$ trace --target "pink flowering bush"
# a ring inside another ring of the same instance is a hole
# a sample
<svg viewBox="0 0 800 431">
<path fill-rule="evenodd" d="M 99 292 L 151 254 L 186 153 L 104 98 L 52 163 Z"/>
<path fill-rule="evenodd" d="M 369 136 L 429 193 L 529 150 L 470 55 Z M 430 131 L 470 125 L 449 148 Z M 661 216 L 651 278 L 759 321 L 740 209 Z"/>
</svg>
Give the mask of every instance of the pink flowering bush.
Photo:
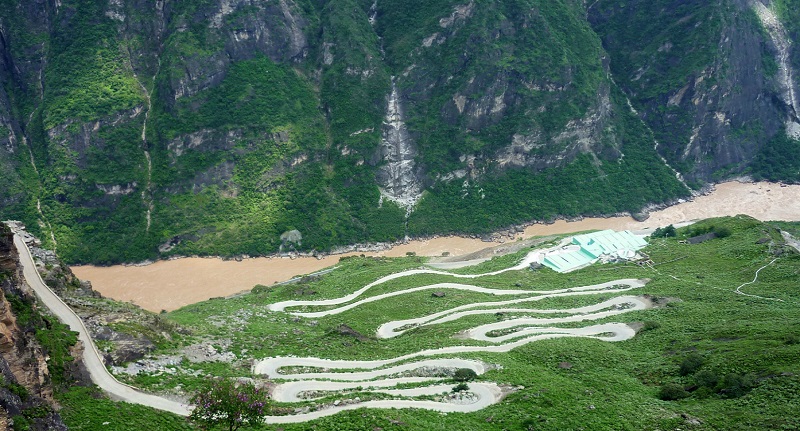
<svg viewBox="0 0 800 431">
<path fill-rule="evenodd" d="M 229 431 L 234 431 L 243 426 L 262 424 L 269 409 L 269 400 L 267 392 L 257 388 L 251 383 L 243 383 L 225 379 L 216 379 L 208 383 L 192 397 L 191 402 L 196 407 L 189 416 L 189 420 L 207 428 L 219 425 L 227 426 Z"/>
</svg>

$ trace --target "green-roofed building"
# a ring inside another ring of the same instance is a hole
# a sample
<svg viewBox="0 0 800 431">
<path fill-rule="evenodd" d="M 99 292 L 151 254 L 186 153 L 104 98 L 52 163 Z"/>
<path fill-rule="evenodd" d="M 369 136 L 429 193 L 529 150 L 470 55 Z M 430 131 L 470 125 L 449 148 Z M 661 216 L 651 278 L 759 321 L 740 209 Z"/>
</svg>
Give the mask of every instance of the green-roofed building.
<svg viewBox="0 0 800 431">
<path fill-rule="evenodd" d="M 571 246 L 561 250 L 547 253 L 543 259 L 542 264 L 558 272 L 563 273 L 571 271 L 590 265 L 602 257 L 629 259 L 636 255 L 636 251 L 646 246 L 647 242 L 642 238 L 633 234 L 629 231 L 621 231 L 606 230 L 572 237 Z"/>
<path fill-rule="evenodd" d="M 595 258 L 598 258 L 605 254 L 611 255 L 620 251 L 627 250 L 636 251 L 648 245 L 644 239 L 632 234 L 630 231 L 623 231 L 619 232 L 612 230 L 605 230 L 603 231 L 580 235 L 573 237 L 572 243 L 581 247 L 582 250 Z"/>
</svg>

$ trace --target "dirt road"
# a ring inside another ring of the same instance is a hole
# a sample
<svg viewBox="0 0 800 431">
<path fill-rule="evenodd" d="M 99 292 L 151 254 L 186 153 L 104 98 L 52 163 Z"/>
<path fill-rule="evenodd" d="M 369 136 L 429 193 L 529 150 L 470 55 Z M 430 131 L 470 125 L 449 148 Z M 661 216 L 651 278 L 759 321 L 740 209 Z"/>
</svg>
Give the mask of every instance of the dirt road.
<svg viewBox="0 0 800 431">
<path fill-rule="evenodd" d="M 84 345 L 83 360 L 93 382 L 115 399 L 147 406 L 185 416 L 189 414 L 189 406 L 175 401 L 144 393 L 137 390 L 116 380 L 107 370 L 98 351 L 81 319 L 57 296 L 47 287 L 36 269 L 33 259 L 27 246 L 19 235 L 15 234 L 14 242 L 19 254 L 23 269 L 24 277 L 29 286 L 33 289 L 44 305 L 64 323 L 79 334 L 79 339 Z"/>
</svg>

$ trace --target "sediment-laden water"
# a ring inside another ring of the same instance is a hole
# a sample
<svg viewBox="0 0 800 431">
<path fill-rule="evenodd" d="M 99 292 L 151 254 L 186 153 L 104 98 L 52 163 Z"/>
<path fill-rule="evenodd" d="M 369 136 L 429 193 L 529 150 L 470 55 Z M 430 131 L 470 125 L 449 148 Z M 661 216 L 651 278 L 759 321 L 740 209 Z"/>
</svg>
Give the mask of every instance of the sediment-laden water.
<svg viewBox="0 0 800 431">
<path fill-rule="evenodd" d="M 470 253 L 499 244 L 464 237 L 441 237 L 427 240 L 416 240 L 385 251 L 364 253 L 359 252 L 329 256 L 319 259 L 312 257 L 287 258 L 273 257 L 246 259 L 240 262 L 211 258 L 187 258 L 158 262 L 144 266 L 112 266 L 108 267 L 82 266 L 72 267 L 73 272 L 81 279 L 90 280 L 95 290 L 107 297 L 122 301 L 129 301 L 152 311 L 171 310 L 214 297 L 226 296 L 250 289 L 257 284 L 268 285 L 289 279 L 296 275 L 308 274 L 336 264 L 341 256 L 360 254 L 375 256 L 403 256 L 410 252 L 425 256 L 440 256 L 446 252 L 453 256 Z M 645 222 L 638 222 L 629 217 L 589 218 L 574 222 L 558 221 L 550 225 L 536 224 L 528 227 L 521 236 L 526 237 L 568 233 L 595 229 L 640 230 L 706 218 L 746 214 L 761 220 L 800 220 L 800 185 L 785 186 L 771 183 L 749 183 L 729 182 L 717 186 L 715 192 L 653 213 Z"/>
</svg>

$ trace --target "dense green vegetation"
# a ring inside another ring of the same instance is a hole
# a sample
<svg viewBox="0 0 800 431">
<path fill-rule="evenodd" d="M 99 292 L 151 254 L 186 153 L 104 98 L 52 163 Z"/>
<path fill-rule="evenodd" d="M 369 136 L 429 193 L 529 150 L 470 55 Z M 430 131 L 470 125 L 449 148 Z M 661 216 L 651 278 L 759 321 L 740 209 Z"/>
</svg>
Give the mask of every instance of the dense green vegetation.
<svg viewBox="0 0 800 431">
<path fill-rule="evenodd" d="M 369 159 L 380 141 L 380 128 L 375 126 L 382 122 L 386 107 L 386 96 L 390 90 L 390 75 L 386 65 L 381 60 L 381 42 L 368 20 L 368 9 L 371 5 L 362 8 L 353 0 L 337 0 L 326 3 L 323 13 L 323 73 L 319 97 L 328 116 L 331 143 L 340 151 L 346 149 L 357 151 L 353 156 L 343 158 L 351 167 L 358 160 L 357 156 Z M 345 173 L 339 178 L 343 180 L 350 177 Z"/>
<path fill-rule="evenodd" d="M 689 193 L 654 153 L 654 138 L 671 164 L 685 174 L 709 160 L 689 160 L 683 152 L 693 130 L 694 111 L 667 101 L 679 91 L 709 91 L 736 73 L 721 60 L 720 33 L 734 31 L 764 35 L 753 14 L 727 2 L 677 1 L 594 2 L 527 0 L 380 2 L 349 0 L 273 2 L 222 7 L 218 0 L 178 1 L 165 8 L 146 8 L 132 1 L 65 0 L 56 7 L 0 0 L 0 23 L 4 29 L 0 145 L 14 150 L 0 153 L 0 216 L 22 220 L 70 262 L 109 264 L 180 255 L 264 255 L 281 250 L 280 234 L 296 229 L 303 235 L 300 251 L 321 251 L 345 244 L 398 240 L 407 236 L 443 233 L 483 233 L 528 221 L 639 210 L 647 204 L 667 202 Z M 404 209 L 382 198 L 375 176 L 386 157 L 380 143 L 391 85 L 398 89 L 404 121 L 418 153 L 414 159 L 425 194 L 408 220 Z M 755 156 L 751 171 L 762 178 L 795 181 L 794 143 L 776 138 Z M 766 123 L 757 119 L 732 124 L 732 143 L 761 142 Z M 750 160 L 731 162 L 689 182 L 693 188 L 743 172 Z M 780 0 L 773 6 L 793 37 L 797 32 L 796 9 L 791 0 Z M 761 40 L 759 72 L 771 80 L 778 69 L 767 43 Z M 505 164 L 506 155 L 521 155 L 525 162 Z M 644 122 L 631 113 L 626 95 Z"/>
<path fill-rule="evenodd" d="M 676 231 L 677 237 L 653 239 L 645 251 L 656 265 L 647 268 L 629 264 L 597 265 L 563 275 L 546 269 L 514 271 L 470 281 L 484 287 L 547 290 L 590 284 L 621 278 L 650 278 L 650 283 L 630 294 L 647 295 L 662 306 L 599 321 L 645 322 L 641 331 L 631 340 L 616 343 L 568 338 L 535 342 L 503 354 L 458 354 L 462 358 L 472 358 L 503 365 L 476 378 L 516 387 L 502 402 L 475 413 L 446 415 L 420 410 L 362 410 L 345 412 L 307 424 L 281 425 L 284 430 L 316 429 L 357 430 L 388 426 L 399 421 L 411 429 L 518 430 L 531 429 L 556 430 L 584 428 L 597 430 L 684 429 L 702 430 L 793 429 L 800 425 L 794 413 L 798 404 L 800 342 L 798 338 L 800 296 L 795 285 L 800 269 L 800 254 L 785 245 L 777 229 L 745 216 L 705 221 Z M 333 273 L 300 284 L 258 288 L 251 294 L 225 300 L 218 299 L 186 307 L 163 316 L 193 329 L 198 340 L 231 340 L 230 350 L 240 359 L 232 365 L 221 363 L 183 364 L 176 375 L 153 377 L 141 373 L 130 382 L 163 391 L 179 385 L 189 391 L 203 383 L 203 375 L 247 376 L 251 359 L 282 355 L 351 359 L 389 358 L 427 348 L 478 343 L 452 338 L 453 334 L 478 324 L 496 321 L 495 315 L 476 315 L 436 325 L 417 328 L 399 337 L 381 341 L 370 336 L 378 325 L 389 320 L 416 317 L 468 303 L 496 300 L 493 296 L 447 289 L 446 300 L 432 297 L 429 292 L 409 293 L 355 308 L 340 314 L 312 320 L 266 310 L 267 304 L 286 299 L 318 299 L 340 297 L 384 275 L 421 266 L 420 258 L 385 259 L 355 257 L 344 259 Z M 448 276 L 430 274 L 396 279 L 367 292 L 366 297 L 430 283 L 458 281 Z M 610 296 L 603 295 L 554 298 L 530 304 L 537 308 L 565 308 L 591 304 Z M 694 245 L 682 243 L 690 234 L 728 229 L 730 235 Z M 473 268 L 467 272 L 479 272 L 505 266 L 522 257 L 525 251 Z M 343 324 L 368 337 L 362 342 L 335 329 Z M 757 282 L 741 287 L 742 296 L 735 289 L 751 281 L 760 267 Z M 69 421 L 86 420 L 76 413 Z M 342 396 L 330 395 L 329 402 Z"/>
<path fill-rule="evenodd" d="M 562 132 L 567 122 L 583 117 L 589 108 L 597 108 L 600 96 L 608 84 L 601 62 L 602 52 L 599 40 L 583 17 L 583 12 L 564 2 L 519 0 L 492 4 L 475 3 L 468 20 L 454 12 L 451 17 L 456 17 L 445 31 L 441 25 L 422 25 L 418 32 L 405 32 L 396 44 L 403 46 L 413 40 L 417 48 L 401 58 L 411 57 L 401 65 L 424 65 L 406 72 L 411 78 L 400 82 L 411 102 L 408 106 L 408 125 L 418 133 L 422 160 L 428 170 L 443 174 L 463 167 L 462 155 L 475 155 L 482 159 L 490 159 L 496 151 L 510 143 L 514 134 L 541 134 L 546 141 Z M 550 156 L 562 150 L 565 143 L 548 142 L 537 154 Z M 381 6 L 388 9 L 386 14 L 401 14 L 407 6 L 397 2 Z M 498 107 L 498 99 L 506 106 L 496 115 L 478 114 Z M 429 47 L 420 48 L 424 37 L 441 37 Z M 458 97 L 465 97 L 466 110 L 462 112 L 453 102 Z"/>
<path fill-rule="evenodd" d="M 691 134 L 692 113 L 680 106 L 666 104 L 666 100 L 703 73 L 705 69 L 712 66 L 716 56 L 724 12 L 728 6 L 723 3 L 711 3 L 700 0 L 655 2 L 638 0 L 625 3 L 610 1 L 599 1 L 593 5 L 592 15 L 596 17 L 594 28 L 603 40 L 605 48 L 614 60 L 609 64 L 616 80 L 627 92 L 638 109 L 657 109 L 660 114 L 646 117 L 659 141 L 668 144 L 688 141 Z M 681 165 L 679 154 L 666 154 L 670 162 Z"/>
<path fill-rule="evenodd" d="M 440 29 L 439 20 L 450 15 L 454 6 L 459 5 L 460 1 L 454 0 L 439 1 L 433 0 L 425 0 L 414 2 L 393 2 L 377 3 L 378 8 L 377 30 L 383 39 L 383 43 L 395 73 L 401 72 L 407 65 L 408 58 L 424 38 Z"/>
<path fill-rule="evenodd" d="M 104 13 L 104 3 L 93 0 L 70 0 L 61 3 L 62 15 L 57 18 L 69 20 L 68 25 L 56 26 L 51 36 L 49 49 L 52 54 L 47 63 L 46 77 L 48 84 L 44 92 L 44 103 L 46 115 L 44 122 L 47 130 L 62 124 L 67 120 L 88 121 L 129 109 L 143 102 L 141 89 L 129 66 L 127 47 L 117 39 L 116 23 Z"/>
<path fill-rule="evenodd" d="M 722 8 L 699 0 L 685 1 L 651 2 L 637 0 L 623 4 L 603 0 L 593 6 L 599 14 L 613 14 L 614 19 L 603 22 L 595 28 L 604 39 L 606 49 L 621 56 L 610 65 L 622 84 L 633 91 L 639 101 L 645 103 L 675 91 L 687 84 L 687 80 L 697 75 L 713 60 L 718 44 L 716 37 L 720 31 Z M 639 67 L 648 66 L 639 76 Z M 642 34 L 649 35 L 645 39 Z"/>
<path fill-rule="evenodd" d="M 650 150 L 652 135 L 635 116 L 627 113 L 617 119 L 617 130 L 627 137 L 619 150 L 626 155 L 622 160 L 597 164 L 588 156 L 579 156 L 575 162 L 557 169 L 549 169 L 534 175 L 524 170 L 512 170 L 487 178 L 486 182 L 467 186 L 455 182 L 438 185 L 430 190 L 430 198 L 423 200 L 409 221 L 409 231 L 414 234 L 431 234 L 438 231 L 453 232 L 488 232 L 495 226 L 507 226 L 518 220 L 517 213 L 529 214 L 536 220 L 551 220 L 559 216 L 576 216 L 582 214 L 600 215 L 623 211 L 636 212 L 649 202 L 662 201 L 688 194 L 688 190 L 675 179 L 673 174 Z M 620 96 L 615 91 L 615 102 L 621 104 Z"/>
<path fill-rule="evenodd" d="M 800 140 L 788 138 L 785 134 L 780 134 L 770 141 L 764 146 L 756 157 L 752 165 L 754 177 L 758 179 L 763 179 L 771 181 L 786 181 L 796 183 L 800 183 Z"/>
</svg>

